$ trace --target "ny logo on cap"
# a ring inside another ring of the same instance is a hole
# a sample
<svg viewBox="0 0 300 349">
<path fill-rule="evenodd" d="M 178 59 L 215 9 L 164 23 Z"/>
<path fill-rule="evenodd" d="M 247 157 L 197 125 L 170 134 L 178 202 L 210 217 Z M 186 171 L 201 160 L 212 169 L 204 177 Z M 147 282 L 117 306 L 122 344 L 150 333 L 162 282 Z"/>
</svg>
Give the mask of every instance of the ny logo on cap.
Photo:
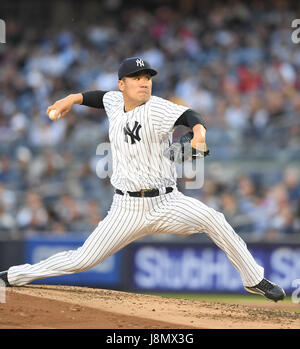
<svg viewBox="0 0 300 349">
<path fill-rule="evenodd" d="M 143 60 L 138 58 L 137 60 L 136 58 L 136 62 L 137 66 L 141 66 L 140 67 L 144 66 L 144 64 Z"/>
</svg>

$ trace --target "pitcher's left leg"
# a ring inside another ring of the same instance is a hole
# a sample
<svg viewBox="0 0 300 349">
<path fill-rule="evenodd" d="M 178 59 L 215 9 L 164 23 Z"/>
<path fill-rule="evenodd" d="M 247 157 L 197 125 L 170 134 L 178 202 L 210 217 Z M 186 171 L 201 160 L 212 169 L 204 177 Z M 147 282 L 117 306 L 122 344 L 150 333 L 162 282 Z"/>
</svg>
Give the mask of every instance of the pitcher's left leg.
<svg viewBox="0 0 300 349">
<path fill-rule="evenodd" d="M 280 286 L 276 285 L 264 278 L 264 269 L 257 263 L 248 249 L 246 244 L 241 237 L 237 234 L 226 220 L 223 214 L 207 206 L 200 201 L 186 196 L 179 192 L 175 192 L 173 196 L 169 195 L 167 198 L 169 208 L 164 226 L 164 232 L 181 233 L 204 232 L 213 240 L 215 244 L 225 252 L 232 265 L 237 269 L 240 274 L 243 284 L 247 291 L 258 294 L 261 294 L 270 299 L 275 301 L 282 300 L 285 296 L 285 292 Z"/>
<path fill-rule="evenodd" d="M 239 272 L 244 286 L 253 286 L 261 282 L 264 277 L 264 270 L 254 259 L 242 238 L 237 234 L 226 220 L 223 214 L 209 207 L 198 200 L 184 195 L 179 192 L 175 192 L 166 196 L 167 204 L 169 208 L 162 231 L 168 233 L 176 233 L 181 234 L 188 233 L 205 232 L 219 248 L 223 250 L 231 263 Z"/>
</svg>

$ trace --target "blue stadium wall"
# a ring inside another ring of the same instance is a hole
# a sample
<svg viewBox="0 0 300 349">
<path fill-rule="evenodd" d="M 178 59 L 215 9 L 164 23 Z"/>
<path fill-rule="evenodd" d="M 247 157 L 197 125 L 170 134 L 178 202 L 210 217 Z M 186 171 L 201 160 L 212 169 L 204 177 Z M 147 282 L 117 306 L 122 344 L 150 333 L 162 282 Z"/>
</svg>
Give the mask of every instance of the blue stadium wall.
<svg viewBox="0 0 300 349">
<path fill-rule="evenodd" d="M 177 242 L 146 242 L 142 240 L 133 243 L 108 258 L 100 264 L 91 269 L 81 273 L 38 280 L 33 283 L 38 284 L 50 284 L 73 285 L 114 289 L 143 292 L 226 293 L 238 293 L 245 292 L 238 273 L 229 262 L 224 252 L 212 243 L 198 243 L 185 241 Z M 31 236 L 22 241 L 8 241 L 0 242 L 0 265 L 2 270 L 9 266 L 24 263 L 36 263 L 56 253 L 77 248 L 81 246 L 87 236 L 70 235 L 64 236 Z M 296 279 L 300 285 L 300 244 L 248 243 L 248 247 L 259 264 L 265 268 L 265 276 L 271 280 L 283 286 L 288 294 L 292 293 L 295 288 Z"/>
</svg>

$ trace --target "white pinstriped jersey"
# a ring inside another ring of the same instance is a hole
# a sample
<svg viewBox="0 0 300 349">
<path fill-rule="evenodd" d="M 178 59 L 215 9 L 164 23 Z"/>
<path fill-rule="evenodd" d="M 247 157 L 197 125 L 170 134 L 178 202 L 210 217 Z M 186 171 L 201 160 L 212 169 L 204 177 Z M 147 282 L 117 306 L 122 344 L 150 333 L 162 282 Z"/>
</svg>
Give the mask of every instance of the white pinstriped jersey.
<svg viewBox="0 0 300 349">
<path fill-rule="evenodd" d="M 117 91 L 111 91 L 104 94 L 103 101 L 104 107 L 109 120 L 109 136 L 111 147 L 113 162 L 113 172 L 111 180 L 111 184 L 115 187 L 123 191 L 138 191 L 142 189 L 162 188 L 170 186 L 175 186 L 177 178 L 175 165 L 168 160 L 163 154 L 164 150 L 169 146 L 172 139 L 172 133 L 175 122 L 188 108 L 184 106 L 175 104 L 169 101 L 159 97 L 153 96 L 144 104 L 128 112 L 124 112 L 124 104 L 122 92 Z"/>
</svg>

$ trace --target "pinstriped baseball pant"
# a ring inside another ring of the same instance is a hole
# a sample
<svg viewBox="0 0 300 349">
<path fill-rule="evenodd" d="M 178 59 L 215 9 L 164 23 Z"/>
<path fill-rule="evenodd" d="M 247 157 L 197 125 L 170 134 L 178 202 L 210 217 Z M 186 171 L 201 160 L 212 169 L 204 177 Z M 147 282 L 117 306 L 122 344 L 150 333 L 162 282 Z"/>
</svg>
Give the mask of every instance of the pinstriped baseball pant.
<svg viewBox="0 0 300 349">
<path fill-rule="evenodd" d="M 151 198 L 137 198 L 115 194 L 111 207 L 105 219 L 100 222 L 81 247 L 77 249 L 58 253 L 36 264 L 25 264 L 8 268 L 8 280 L 12 286 L 21 286 L 38 279 L 81 272 L 93 267 L 131 242 L 144 236 L 151 234 L 161 233 L 190 234 L 204 232 L 210 237 L 219 248 L 223 250 L 232 264 L 239 272 L 244 286 L 253 286 L 259 283 L 264 277 L 264 269 L 258 265 L 248 250 L 244 242 L 226 221 L 223 214 L 207 206 L 198 200 L 184 195 L 175 188 L 173 192 Z"/>
</svg>

